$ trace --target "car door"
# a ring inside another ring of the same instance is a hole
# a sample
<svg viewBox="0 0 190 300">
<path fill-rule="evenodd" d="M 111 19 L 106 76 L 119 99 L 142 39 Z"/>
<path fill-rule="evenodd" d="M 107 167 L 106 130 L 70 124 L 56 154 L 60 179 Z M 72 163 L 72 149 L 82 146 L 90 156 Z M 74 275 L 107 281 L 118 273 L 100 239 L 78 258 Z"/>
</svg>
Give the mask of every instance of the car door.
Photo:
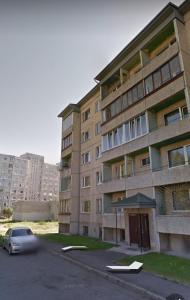
<svg viewBox="0 0 190 300">
<path fill-rule="evenodd" d="M 10 228 L 6 233 L 4 239 L 4 245 L 8 250 L 10 240 L 11 230 Z"/>
</svg>

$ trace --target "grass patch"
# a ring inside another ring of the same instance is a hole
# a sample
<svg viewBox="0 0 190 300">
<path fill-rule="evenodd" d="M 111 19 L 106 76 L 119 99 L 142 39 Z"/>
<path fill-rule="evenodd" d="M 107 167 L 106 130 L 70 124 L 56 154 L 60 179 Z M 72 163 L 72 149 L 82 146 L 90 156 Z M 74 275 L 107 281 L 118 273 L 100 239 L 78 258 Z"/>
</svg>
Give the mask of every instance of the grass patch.
<svg viewBox="0 0 190 300">
<path fill-rule="evenodd" d="M 129 256 L 118 261 L 123 265 L 127 265 L 129 264 L 135 260 L 143 263 L 144 265 L 143 266 L 144 270 L 150 272 L 164 276 L 166 278 L 174 280 L 178 282 L 186 283 L 190 284 L 190 260 L 185 258 L 182 258 L 165 254 L 161 253 L 147 253 L 149 254 L 134 256 Z"/>
<path fill-rule="evenodd" d="M 75 235 L 69 235 L 57 234 L 53 233 L 55 234 L 48 234 L 40 235 L 40 237 L 51 242 L 61 243 L 62 245 L 67 246 L 72 246 L 76 245 L 83 246 L 81 245 L 87 246 L 89 250 L 93 250 L 108 249 L 112 247 L 113 247 L 113 245 L 109 243 L 105 242 L 92 238 L 83 236 Z"/>
<path fill-rule="evenodd" d="M 56 221 L 42 221 L 36 222 L 22 221 L 20 222 L 8 220 L 0 220 L 0 235 L 4 235 L 9 228 L 14 227 L 22 227 L 22 226 L 31 228 L 34 233 L 37 234 L 53 233 L 57 233 L 58 231 L 58 222 Z"/>
</svg>

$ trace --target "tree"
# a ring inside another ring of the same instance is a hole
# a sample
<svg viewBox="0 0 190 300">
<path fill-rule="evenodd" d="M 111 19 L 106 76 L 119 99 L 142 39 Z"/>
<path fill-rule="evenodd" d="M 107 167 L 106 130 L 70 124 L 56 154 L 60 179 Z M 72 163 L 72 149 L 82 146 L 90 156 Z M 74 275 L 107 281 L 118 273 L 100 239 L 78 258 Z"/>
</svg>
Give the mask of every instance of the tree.
<svg viewBox="0 0 190 300">
<path fill-rule="evenodd" d="M 8 208 L 3 208 L 2 212 L 4 217 L 6 218 L 10 218 L 11 217 L 13 213 L 11 208 L 7 207 Z"/>
</svg>

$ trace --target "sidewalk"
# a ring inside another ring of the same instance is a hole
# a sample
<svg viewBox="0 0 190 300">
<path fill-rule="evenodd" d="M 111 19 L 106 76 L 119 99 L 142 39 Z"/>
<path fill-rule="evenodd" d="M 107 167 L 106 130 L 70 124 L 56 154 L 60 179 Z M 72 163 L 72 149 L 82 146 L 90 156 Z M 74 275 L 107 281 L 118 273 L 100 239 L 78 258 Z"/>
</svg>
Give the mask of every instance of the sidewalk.
<svg viewBox="0 0 190 300">
<path fill-rule="evenodd" d="M 134 285 L 141 287 L 151 292 L 163 297 L 164 299 L 170 294 L 174 293 L 178 293 L 182 295 L 186 300 L 190 300 L 190 287 L 180 284 L 174 282 L 160 277 L 144 271 L 139 272 L 138 274 L 114 273 L 116 277 Z M 86 265 L 94 268 L 103 272 L 108 273 L 105 267 L 107 265 L 116 264 L 115 262 L 125 256 L 124 255 L 110 250 L 102 250 L 90 251 L 86 250 L 82 251 L 76 251 L 78 250 L 63 253 L 61 250 L 63 246 L 56 244 L 52 244 L 51 249 L 55 252 L 60 254 L 64 257 L 72 258 L 72 259 L 80 262 Z"/>
</svg>

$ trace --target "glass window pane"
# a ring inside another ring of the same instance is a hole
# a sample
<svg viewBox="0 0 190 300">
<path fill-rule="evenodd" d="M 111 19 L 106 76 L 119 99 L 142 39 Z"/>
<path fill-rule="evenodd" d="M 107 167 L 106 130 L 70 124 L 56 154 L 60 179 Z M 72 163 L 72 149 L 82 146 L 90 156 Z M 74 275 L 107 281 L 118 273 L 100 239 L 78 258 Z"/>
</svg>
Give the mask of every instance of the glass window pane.
<svg viewBox="0 0 190 300">
<path fill-rule="evenodd" d="M 108 149 L 112 148 L 113 147 L 112 138 L 112 132 L 111 132 L 109 133 L 108 134 Z"/>
<path fill-rule="evenodd" d="M 128 104 L 127 93 L 123 94 L 123 109 L 127 108 Z"/>
<path fill-rule="evenodd" d="M 170 81 L 171 76 L 170 75 L 169 64 L 165 64 L 161 69 L 162 81 L 162 83 L 167 82 L 169 79 Z"/>
<path fill-rule="evenodd" d="M 142 99 L 144 96 L 143 82 L 140 82 L 137 87 L 138 93 L 138 99 Z"/>
<path fill-rule="evenodd" d="M 154 88 L 155 89 L 159 88 L 161 85 L 162 84 L 161 79 L 161 74 L 159 69 L 158 71 L 157 71 L 153 74 Z"/>
<path fill-rule="evenodd" d="M 183 106 L 185 107 L 182 107 L 182 118 L 184 119 L 188 117 L 188 111 L 187 106 Z"/>
<path fill-rule="evenodd" d="M 186 147 L 187 155 L 188 162 L 190 165 L 190 145 Z"/>
<path fill-rule="evenodd" d="M 182 190 L 180 191 L 175 191 L 172 193 L 173 199 L 173 206 L 174 210 L 190 210 L 190 203 L 189 190 Z"/>
<path fill-rule="evenodd" d="M 170 64 L 171 76 L 174 77 L 181 72 L 180 64 L 179 59 L 179 57 L 177 56 L 173 58 L 170 62 Z"/>
<path fill-rule="evenodd" d="M 113 117 L 116 113 L 116 102 L 113 102 L 111 105 L 111 117 Z"/>
<path fill-rule="evenodd" d="M 128 141 L 130 140 L 130 126 L 128 121 L 126 124 L 125 122 L 125 140 Z"/>
<path fill-rule="evenodd" d="M 130 121 L 130 126 L 131 127 L 130 130 L 131 128 L 130 133 L 131 138 L 135 138 L 135 120 L 131 120 L 133 121 Z"/>
<path fill-rule="evenodd" d="M 151 75 L 145 79 L 145 88 L 146 94 L 148 94 L 153 91 L 153 82 L 152 75 Z"/>
<path fill-rule="evenodd" d="M 132 103 L 132 90 L 130 90 L 127 92 L 128 104 L 129 105 L 133 104 Z"/>
<path fill-rule="evenodd" d="M 168 152 L 169 163 L 169 167 L 173 167 L 181 165 L 184 165 L 185 163 L 184 149 L 182 146 L 181 148 L 175 149 Z"/>
<path fill-rule="evenodd" d="M 122 144 L 123 128 L 121 125 L 118 129 L 118 140 L 119 144 Z"/>
<path fill-rule="evenodd" d="M 133 102 L 136 102 L 138 100 L 137 87 L 136 85 L 135 88 L 134 86 L 132 90 L 133 98 Z"/>
<path fill-rule="evenodd" d="M 177 109 L 174 111 L 169 113 L 164 116 L 165 121 L 165 125 L 168 125 L 176 122 L 180 120 L 180 116 L 179 109 Z"/>
<path fill-rule="evenodd" d="M 147 129 L 146 116 L 144 113 L 142 116 L 141 114 L 141 124 L 142 134 L 143 134 L 147 133 Z"/>
<path fill-rule="evenodd" d="M 117 101 L 115 103 L 116 114 L 120 113 L 122 109 L 122 98 L 121 98 L 117 99 Z"/>
<path fill-rule="evenodd" d="M 136 119 L 136 136 L 140 136 L 141 134 L 141 126 L 140 117 L 139 117 L 137 118 Z"/>
<path fill-rule="evenodd" d="M 107 134 L 103 136 L 103 151 L 106 151 L 108 147 L 108 138 Z"/>
</svg>

